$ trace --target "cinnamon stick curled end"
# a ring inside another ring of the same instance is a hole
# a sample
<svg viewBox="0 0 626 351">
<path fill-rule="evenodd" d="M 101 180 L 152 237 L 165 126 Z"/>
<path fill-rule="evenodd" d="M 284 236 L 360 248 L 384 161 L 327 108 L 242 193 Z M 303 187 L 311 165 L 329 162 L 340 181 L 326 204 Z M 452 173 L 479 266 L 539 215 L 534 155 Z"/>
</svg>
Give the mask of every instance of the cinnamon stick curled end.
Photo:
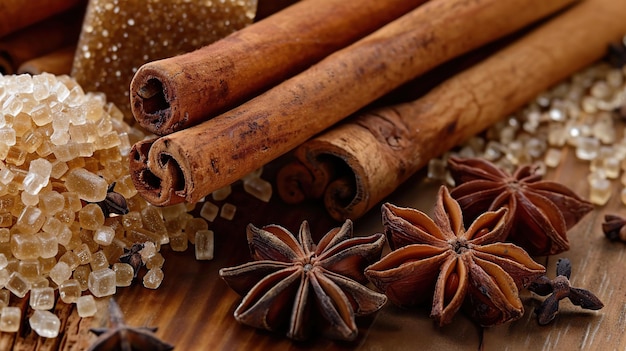
<svg viewBox="0 0 626 351">
<path fill-rule="evenodd" d="M 282 200 L 288 203 L 299 203 L 309 199 L 323 199 L 326 210 L 335 220 L 358 219 L 374 205 L 372 201 L 376 196 L 377 188 L 371 183 L 378 183 L 373 171 L 363 168 L 361 157 L 368 157 L 368 152 L 358 152 L 320 138 L 314 138 L 295 150 L 296 160 L 283 166 L 279 171 L 277 177 L 277 191 Z M 366 140 L 366 135 L 358 135 L 358 139 L 371 144 L 372 140 Z M 372 196 L 372 187 L 376 193 Z M 372 151 L 370 147 L 367 151 Z"/>
<path fill-rule="evenodd" d="M 160 160 L 150 160 L 151 156 L 158 154 L 150 151 L 157 139 L 151 139 L 138 142 L 132 147 L 129 157 L 130 161 L 129 170 L 135 186 L 140 195 L 154 205 L 161 206 L 165 206 L 182 202 L 189 199 L 186 198 L 188 191 L 185 181 L 184 173 L 176 161 L 172 157 L 168 157 L 167 154 L 158 153 Z"/>
<path fill-rule="evenodd" d="M 177 109 L 176 100 L 176 96 L 171 96 L 173 91 L 168 85 L 168 80 L 162 78 L 165 73 L 160 71 L 158 65 L 143 65 L 131 81 L 131 110 L 137 121 L 140 125 L 148 131 L 158 135 L 166 135 L 178 129 L 177 126 L 185 123 L 185 119 L 177 122 L 172 119 L 173 111 Z M 141 115 L 141 119 L 136 117 Z"/>
</svg>

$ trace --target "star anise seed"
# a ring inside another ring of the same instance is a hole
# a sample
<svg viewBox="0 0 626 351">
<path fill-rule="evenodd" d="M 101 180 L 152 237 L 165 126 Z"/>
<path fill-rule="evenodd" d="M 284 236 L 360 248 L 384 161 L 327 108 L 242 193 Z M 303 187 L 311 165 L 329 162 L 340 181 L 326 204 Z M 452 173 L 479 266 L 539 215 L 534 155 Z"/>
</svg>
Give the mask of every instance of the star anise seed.
<svg viewBox="0 0 626 351">
<path fill-rule="evenodd" d="M 328 337 L 341 340 L 354 340 L 358 331 L 354 317 L 372 313 L 380 309 L 386 301 L 386 297 L 361 285 L 367 281 L 363 273 L 365 267 L 380 257 L 385 240 L 383 233 L 365 237 L 352 237 L 352 222 L 348 219 L 341 228 L 332 229 L 317 244 L 313 243 L 308 223 L 303 221 L 297 238 L 285 228 L 277 225 L 269 225 L 260 229 L 250 224 L 247 229 L 247 238 L 254 261 L 235 267 L 220 269 L 220 275 L 232 289 L 244 297 L 234 314 L 237 321 L 256 328 L 285 333 L 291 339 L 302 340 L 308 338 L 313 321 L 322 323 Z"/>
<path fill-rule="evenodd" d="M 528 289 L 542 296 L 550 295 L 543 302 L 535 311 L 540 325 L 545 325 L 551 322 L 555 318 L 558 313 L 559 301 L 567 297 L 575 305 L 580 306 L 585 309 L 596 310 L 600 309 L 604 306 L 600 299 L 588 290 L 572 287 L 569 280 L 571 273 L 571 265 L 570 260 L 566 258 L 558 259 L 556 270 L 557 274 L 555 279 L 551 280 L 545 275 L 539 277 L 536 281 L 529 285 Z"/>
<path fill-rule="evenodd" d="M 395 304 L 409 306 L 432 301 L 431 315 L 440 326 L 450 323 L 463 304 L 468 308 L 471 317 L 483 326 L 500 324 L 523 316 L 523 306 L 517 291 L 544 273 L 545 268 L 531 259 L 524 250 L 510 243 L 499 242 L 503 237 L 507 210 L 489 211 L 478 217 L 466 230 L 463 223 L 463 217 L 460 206 L 450 195 L 446 187 L 442 186 L 439 192 L 433 218 L 418 210 L 399 207 L 386 203 L 382 207 L 384 229 L 393 251 L 366 269 L 367 278 Z"/>
<path fill-rule="evenodd" d="M 451 173 L 457 185 L 450 193 L 459 202 L 467 221 L 471 221 L 484 212 L 496 210 L 501 207 L 509 208 L 506 230 L 508 233 L 507 240 L 519 245 L 532 255 L 553 255 L 569 249 L 569 242 L 566 233 L 573 226 L 585 215 L 593 209 L 593 205 L 580 197 L 567 187 L 557 182 L 545 180 L 536 172 L 536 167 L 531 165 L 521 166 L 511 175 L 488 161 L 476 158 L 463 159 L 452 157 L 448 161 Z"/>
</svg>

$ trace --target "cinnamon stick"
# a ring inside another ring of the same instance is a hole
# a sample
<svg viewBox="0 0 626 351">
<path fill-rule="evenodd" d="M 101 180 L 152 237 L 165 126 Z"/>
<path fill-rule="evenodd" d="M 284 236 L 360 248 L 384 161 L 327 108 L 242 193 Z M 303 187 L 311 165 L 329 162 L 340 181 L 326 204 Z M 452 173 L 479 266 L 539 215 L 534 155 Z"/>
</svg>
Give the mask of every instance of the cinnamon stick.
<svg viewBox="0 0 626 351">
<path fill-rule="evenodd" d="M 131 110 L 138 123 L 147 130 L 158 135 L 165 135 L 202 122 L 304 69 L 329 54 L 368 34 L 427 0 L 310 0 L 299 2 L 202 49 L 190 53 L 144 64 L 136 73 L 131 83 Z"/>
<path fill-rule="evenodd" d="M 69 45 L 75 45 L 80 33 L 84 8 L 80 6 L 61 14 L 54 16 L 0 39 L 0 69 L 0 73 L 5 74 L 11 74 L 15 73 L 21 64 L 31 59 L 39 57 Z"/>
<path fill-rule="evenodd" d="M 27 73 L 33 75 L 45 72 L 57 75 L 69 75 L 71 71 L 73 61 L 76 49 L 75 45 L 70 45 L 47 54 L 27 61 L 23 63 L 18 67 L 17 72 L 19 74 Z"/>
<path fill-rule="evenodd" d="M 626 31 L 626 3 L 610 0 L 585 0 L 478 64 L 449 79 L 421 98 L 411 102 L 379 109 L 362 114 L 305 143 L 294 151 L 299 161 L 285 166 L 278 172 L 277 186 L 280 197 L 293 204 L 309 197 L 323 198 L 326 209 L 335 219 L 358 218 L 397 188 L 403 182 L 433 158 L 481 131 L 519 108 L 543 91 L 605 55 L 609 43 L 619 40 Z M 327 169 L 341 169 L 345 172 L 329 176 Z"/>
<path fill-rule="evenodd" d="M 0 37 L 24 28 L 57 14 L 64 12 L 81 3 L 86 3 L 86 0 L 30 0 L 26 1 L 22 0 L 4 0 L 0 2 Z"/>
<path fill-rule="evenodd" d="M 140 142 L 133 146 L 130 157 L 130 172 L 137 190 L 150 202 L 157 205 L 165 205 L 183 201 L 195 202 L 216 189 L 229 184 L 292 149 L 311 137 L 356 111 L 392 89 L 443 62 L 515 30 L 570 3 L 566 0 L 512 0 L 508 1 L 492 0 L 440 0 L 426 3 L 361 40 L 331 55 L 305 71 L 232 110 L 199 125 L 153 140 Z"/>
</svg>

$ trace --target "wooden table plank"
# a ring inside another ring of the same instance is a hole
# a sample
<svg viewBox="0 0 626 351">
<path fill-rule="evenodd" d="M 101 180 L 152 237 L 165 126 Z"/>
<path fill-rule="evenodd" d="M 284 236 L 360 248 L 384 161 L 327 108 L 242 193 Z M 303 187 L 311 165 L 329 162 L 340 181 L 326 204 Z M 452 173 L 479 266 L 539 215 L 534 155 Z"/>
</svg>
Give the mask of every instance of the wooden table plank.
<svg viewBox="0 0 626 351">
<path fill-rule="evenodd" d="M 484 329 L 477 326 L 461 313 L 456 316 L 452 324 L 443 328 L 437 327 L 429 317 L 429 308 L 402 309 L 388 304 L 377 314 L 359 320 L 359 338 L 353 343 L 334 342 L 320 337 L 299 344 L 277 335 L 238 324 L 232 315 L 241 298 L 227 287 L 217 274 L 219 269 L 250 261 L 245 235 L 245 226 L 250 223 L 260 226 L 276 222 L 295 232 L 303 219 L 309 220 L 316 240 L 329 229 L 339 225 L 326 214 L 320 204 L 310 203 L 297 206 L 285 206 L 275 197 L 270 204 L 265 204 L 242 192 L 239 184 L 228 201 L 239 205 L 235 220 L 229 221 L 219 218 L 210 226 L 215 232 L 216 247 L 214 261 L 195 261 L 192 245 L 185 253 L 173 252 L 166 246 L 161 250 L 166 259 L 164 268 L 165 279 L 158 290 L 145 289 L 139 282 L 128 288 L 119 288 L 116 297 L 130 326 L 158 326 L 157 335 L 180 350 L 210 349 L 283 350 L 405 350 L 409 349 L 432 350 L 450 349 L 469 350 L 585 349 L 626 350 L 626 337 L 622 334 L 626 326 L 626 283 L 623 272 L 625 243 L 608 241 L 600 231 L 604 213 L 626 214 L 619 198 L 620 184 L 614 180 L 615 193 L 608 204 L 593 211 L 568 233 L 572 249 L 557 256 L 536 258 L 539 262 L 547 264 L 549 276 L 554 277 L 556 259 L 560 257 L 570 257 L 573 266 L 572 285 L 593 290 L 606 305 L 601 311 L 585 311 L 567 301 L 562 302 L 559 316 L 549 326 L 538 326 L 533 310 L 544 299 L 525 290 L 522 295 L 526 311 L 520 320 L 501 326 Z M 411 206 L 431 214 L 439 184 L 425 180 L 421 172 L 399 188 L 387 201 L 403 206 Z M 101 299 L 98 316 L 80 320 L 73 309 L 70 315 L 60 348 L 64 350 L 84 350 L 87 344 L 96 338 L 87 329 L 106 324 L 106 299 Z M 547 178 L 562 182 L 583 197 L 587 197 L 589 189 L 586 179 L 588 163 L 576 160 L 571 149 L 566 149 L 564 164 L 548 173 Z M 381 231 L 380 210 L 377 206 L 363 218 L 355 222 L 355 235 L 367 235 Z M 51 343 L 24 331 L 17 336 L 16 345 L 25 350 L 41 350 Z M 7 334 L 3 333 L 0 341 L 6 340 Z"/>
</svg>

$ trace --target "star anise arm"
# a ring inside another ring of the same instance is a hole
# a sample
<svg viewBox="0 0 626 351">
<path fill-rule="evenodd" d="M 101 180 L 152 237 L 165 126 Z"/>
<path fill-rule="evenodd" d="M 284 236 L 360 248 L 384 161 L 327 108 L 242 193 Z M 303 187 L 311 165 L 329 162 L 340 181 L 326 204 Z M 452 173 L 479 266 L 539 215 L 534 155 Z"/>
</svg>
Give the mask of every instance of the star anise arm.
<svg viewBox="0 0 626 351">
<path fill-rule="evenodd" d="M 514 225 L 519 226 L 513 235 L 508 236 L 510 240 L 526 248 L 532 253 L 536 255 L 546 255 L 559 253 L 569 249 L 569 243 L 566 235 L 567 229 L 564 219 L 558 207 L 552 202 L 543 196 L 529 192 L 525 192 L 516 196 L 518 203 L 516 215 L 518 217 Z M 542 235 L 537 235 L 532 233 L 542 233 Z"/>
<path fill-rule="evenodd" d="M 308 305 L 310 289 L 310 279 L 308 274 L 302 274 L 300 280 L 298 288 L 294 299 L 289 321 L 288 322 L 288 329 L 286 334 L 288 338 L 296 340 L 303 340 L 307 339 L 310 331 L 308 327 L 310 322 L 309 319 L 309 313 L 308 309 L 311 307 Z"/>
<path fill-rule="evenodd" d="M 455 239 L 459 235 L 463 235 L 464 231 L 463 215 L 460 207 L 457 201 L 452 198 L 446 186 L 440 186 L 436 204 L 433 215 L 433 221 L 445 236 L 446 241 L 447 240 Z"/>
<path fill-rule="evenodd" d="M 224 268 L 220 269 L 219 272 L 220 277 L 226 282 L 228 286 L 238 294 L 242 296 L 246 294 L 258 283 L 263 279 L 271 274 L 283 269 L 286 269 L 292 266 L 292 264 L 273 261 L 255 261 L 243 264 L 239 266 Z"/>
<path fill-rule="evenodd" d="M 364 275 L 364 271 L 367 266 L 380 258 L 385 241 L 384 234 L 375 234 L 367 237 L 357 237 L 342 241 L 320 253 L 317 258 L 320 265 L 326 269 L 362 283 L 368 282 Z"/>
<path fill-rule="evenodd" d="M 310 281 L 312 289 L 315 293 L 315 297 L 320 308 L 319 309 L 323 317 L 329 324 L 327 332 L 334 338 L 342 340 L 350 341 L 355 339 L 358 332 L 354 316 L 354 312 L 348 298 L 338 286 L 320 272 L 316 272 L 310 276 Z"/>
<path fill-rule="evenodd" d="M 449 249 L 416 244 L 403 247 L 390 253 L 377 262 L 366 268 L 365 274 L 369 280 L 395 304 L 403 306 L 409 306 L 423 303 L 432 300 L 432 292 L 442 264 L 453 254 Z"/>
<path fill-rule="evenodd" d="M 292 262 L 306 256 L 305 255 L 297 239 L 286 229 L 281 226 L 275 225 L 269 225 L 262 228 L 258 228 L 251 224 L 247 225 L 247 237 L 252 257 L 256 260 L 268 260 L 284 262 Z"/>
<path fill-rule="evenodd" d="M 434 292 L 431 313 L 431 317 L 441 326 L 449 324 L 462 305 L 466 295 L 468 287 L 468 269 L 463 261 L 455 257 L 451 257 L 445 261 L 441 267 L 440 273 L 437 279 Z"/>
<path fill-rule="evenodd" d="M 500 267 L 512 277 L 515 282 L 518 289 L 529 286 L 533 282 L 539 277 L 545 273 L 545 267 L 535 261 L 521 248 L 513 244 L 500 242 L 486 245 L 476 246 L 473 253 L 476 257 L 494 263 Z"/>
<path fill-rule="evenodd" d="M 353 224 L 351 220 L 347 219 L 342 225 L 341 227 L 333 228 L 326 234 L 322 237 L 318 243 L 315 248 L 315 252 L 318 256 L 332 247 L 352 237 L 353 231 Z"/>
<path fill-rule="evenodd" d="M 501 208 L 496 211 L 489 211 L 482 214 L 474 221 L 466 231 L 462 231 L 459 233 L 459 237 L 470 241 L 475 245 L 481 245 L 484 243 L 494 242 L 503 240 L 506 234 L 504 230 L 507 218 L 507 208 Z"/>
<path fill-rule="evenodd" d="M 292 306 L 296 297 L 296 289 L 302 276 L 302 271 L 296 267 L 279 271 L 269 275 L 258 283 L 246 294 L 234 313 L 235 319 L 241 323 L 255 327 L 272 331 L 276 331 L 283 325 L 289 322 L 284 319 L 291 317 Z"/>
<path fill-rule="evenodd" d="M 446 236 L 432 219 L 422 212 L 416 209 L 400 207 L 387 203 L 382 205 L 382 216 L 383 226 L 388 239 L 389 244 L 392 249 L 396 249 L 408 245 L 418 243 L 440 246 L 445 246 Z"/>
<path fill-rule="evenodd" d="M 495 165 L 482 159 L 476 158 L 463 158 L 451 157 L 448 159 L 448 163 L 451 173 L 451 174 L 457 185 L 463 183 L 478 179 L 484 179 L 496 181 L 503 178 L 507 177 L 508 175 Z"/>
<path fill-rule="evenodd" d="M 539 194 L 547 198 L 555 204 L 559 208 L 568 229 L 572 227 L 577 223 L 588 213 L 593 210 L 594 205 L 580 197 L 570 189 L 562 184 L 556 182 L 543 180 L 535 183 L 528 184 L 528 187 L 532 189 Z"/>
<path fill-rule="evenodd" d="M 490 326 L 500 324 L 517 319 L 523 315 L 523 306 L 518 294 L 518 290 L 514 281 L 502 268 L 495 264 L 477 257 L 473 257 L 468 265 L 470 273 L 470 288 L 468 293 L 472 306 L 471 313 L 474 319 L 484 326 Z"/>
<path fill-rule="evenodd" d="M 346 294 L 354 312 L 355 316 L 360 316 L 370 314 L 379 310 L 387 301 L 387 297 L 383 294 L 376 292 L 353 280 L 347 278 L 339 274 L 320 268 L 326 278 L 330 279 L 335 284 Z"/>
</svg>

